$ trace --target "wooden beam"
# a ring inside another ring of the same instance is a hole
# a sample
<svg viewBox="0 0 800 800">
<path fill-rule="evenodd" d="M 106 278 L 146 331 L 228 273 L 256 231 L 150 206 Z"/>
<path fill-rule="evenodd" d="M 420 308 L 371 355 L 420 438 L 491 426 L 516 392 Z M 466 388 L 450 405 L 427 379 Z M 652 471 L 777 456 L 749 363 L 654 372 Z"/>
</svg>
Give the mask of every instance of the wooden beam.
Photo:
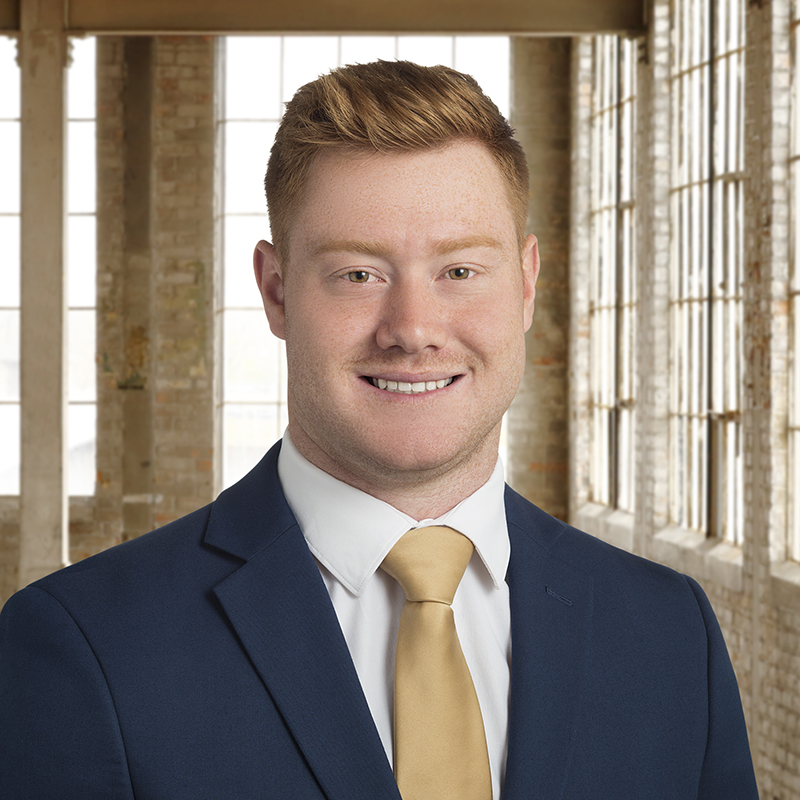
<svg viewBox="0 0 800 800">
<path fill-rule="evenodd" d="M 364 33 L 387 32 L 480 32 L 562 34 L 595 31 L 630 31 L 643 29 L 643 0 L 470 0 L 408 0 L 401 4 L 393 0 L 291 0 L 276 0 L 256 3 L 246 0 L 138 0 L 134 3 L 109 3 L 105 0 L 70 0 L 68 27 L 93 32 L 197 32 L 220 33 L 267 31 L 284 32 L 343 32 Z"/>
<path fill-rule="evenodd" d="M 645 26 L 644 11 L 646 0 L 407 0 L 403 3 L 390 0 L 264 0 L 142 0 L 111 3 L 106 0 L 69 0 L 66 26 L 71 32 L 144 34 L 149 33 L 198 33 L 219 34 L 261 32 L 346 33 L 488 33 L 562 35 L 598 32 L 642 32 Z"/>
<path fill-rule="evenodd" d="M 18 32 L 20 27 L 20 17 L 19 12 L 20 0 L 0 0 L 0 32 Z"/>
</svg>

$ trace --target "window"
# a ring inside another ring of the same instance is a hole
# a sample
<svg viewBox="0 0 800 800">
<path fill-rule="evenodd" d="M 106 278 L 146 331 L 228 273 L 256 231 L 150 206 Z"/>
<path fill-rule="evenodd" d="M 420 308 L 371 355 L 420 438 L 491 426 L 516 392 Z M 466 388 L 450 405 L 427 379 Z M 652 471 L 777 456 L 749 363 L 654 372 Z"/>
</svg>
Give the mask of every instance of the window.
<svg viewBox="0 0 800 800">
<path fill-rule="evenodd" d="M 20 490 L 20 72 L 16 62 L 16 41 L 10 38 L 0 37 L 0 118 L 0 151 L 4 155 L 0 162 L 0 239 L 3 249 L 2 266 L 0 270 L 0 438 L 4 444 L 0 448 L 0 495 L 18 495 Z"/>
<path fill-rule="evenodd" d="M 792 379 L 790 413 L 790 433 L 791 481 L 789 494 L 791 507 L 791 524 L 787 557 L 800 562 L 800 362 L 800 266 L 800 236 L 797 231 L 800 208 L 800 76 L 797 71 L 800 60 L 800 2 L 796 1 L 792 4 L 791 43 L 793 56 L 792 117 L 792 135 L 790 164 L 792 189 L 791 218 L 790 228 L 793 233 L 792 250 L 792 268 L 790 290 L 791 314 L 793 330 L 792 335 Z"/>
<path fill-rule="evenodd" d="M 672 154 L 673 174 L 671 190 L 672 237 L 670 317 L 671 332 L 670 399 L 671 466 L 670 511 L 673 523 L 739 544 L 743 521 L 741 403 L 742 341 L 743 122 L 744 4 L 741 0 L 674 0 L 672 21 L 673 49 L 671 82 L 673 107 Z"/>
<path fill-rule="evenodd" d="M 96 163 L 95 38 L 70 39 L 72 62 L 68 73 L 67 238 L 68 373 L 68 491 L 70 495 L 93 495 L 95 490 L 96 414 L 96 207 Z"/>
<path fill-rule="evenodd" d="M 263 193 L 263 178 L 271 145 L 286 101 L 290 99 L 297 88 L 338 65 L 379 59 L 406 59 L 425 64 L 446 64 L 473 75 L 507 117 L 509 100 L 509 41 L 507 37 L 396 36 L 270 36 L 266 37 L 228 37 L 223 40 L 221 61 L 224 65 L 219 123 L 223 162 L 221 213 L 221 298 L 217 305 L 217 328 L 222 331 L 222 368 L 218 390 L 218 424 L 221 435 L 221 489 L 233 484 L 255 464 L 269 446 L 281 436 L 287 424 L 285 359 L 283 343 L 270 334 L 252 272 L 252 251 L 257 240 L 271 238 Z"/>
<path fill-rule="evenodd" d="M 592 148 L 591 235 L 591 400 L 592 412 L 591 492 L 595 502 L 633 512 L 634 503 L 634 445 L 635 271 L 634 155 L 636 46 L 632 40 L 610 36 L 598 36 L 593 41 Z"/>
</svg>

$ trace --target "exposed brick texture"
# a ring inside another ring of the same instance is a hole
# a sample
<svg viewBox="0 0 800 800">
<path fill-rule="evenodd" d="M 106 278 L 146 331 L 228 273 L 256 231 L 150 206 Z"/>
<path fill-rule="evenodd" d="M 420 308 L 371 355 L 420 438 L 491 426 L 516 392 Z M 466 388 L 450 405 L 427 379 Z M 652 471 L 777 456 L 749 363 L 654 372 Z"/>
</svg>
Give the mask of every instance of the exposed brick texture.
<svg viewBox="0 0 800 800">
<path fill-rule="evenodd" d="M 512 124 L 527 153 L 531 177 L 531 189 L 527 232 L 537 234 L 542 264 L 537 286 L 535 319 L 527 338 L 527 364 L 518 396 L 508 413 L 508 472 L 510 485 L 555 516 L 566 520 L 568 513 L 568 479 L 569 454 L 567 393 L 568 389 L 569 292 L 570 104 L 569 81 L 571 58 L 571 39 L 519 38 L 512 44 Z"/>
<path fill-rule="evenodd" d="M 571 392 L 571 504 L 573 521 L 597 536 L 697 577 L 707 593 L 719 618 L 739 681 L 761 796 L 770 800 L 800 799 L 800 565 L 786 561 L 788 468 L 787 439 L 789 350 L 788 346 L 789 214 L 788 178 L 790 82 L 789 0 L 747 4 L 747 49 L 745 63 L 745 166 L 744 409 L 745 506 L 744 545 L 739 548 L 670 526 L 668 515 L 669 478 L 668 371 L 669 362 L 670 172 L 670 2 L 657 0 L 650 5 L 650 34 L 641 42 L 638 84 L 636 193 L 638 290 L 637 347 L 636 511 L 632 515 L 587 503 L 588 457 L 591 427 L 588 421 L 588 341 L 581 326 L 589 305 L 580 292 L 572 291 Z M 573 62 L 573 128 L 572 286 L 587 280 L 585 260 L 577 254 L 588 234 L 586 157 L 579 151 L 586 146 L 588 117 L 584 98 L 590 85 L 589 40 L 579 40 Z"/>
<path fill-rule="evenodd" d="M 669 438 L 668 418 L 670 206 L 669 0 L 652 0 L 638 68 L 636 192 L 638 269 L 635 515 L 590 504 L 588 460 L 592 432 L 589 415 L 589 115 L 591 107 L 591 48 L 587 39 L 519 39 L 513 46 L 513 122 L 528 150 L 532 177 L 529 229 L 540 237 L 543 265 L 523 387 L 509 414 L 510 483 L 546 509 L 611 542 L 694 575 L 705 588 L 718 615 L 740 683 L 762 798 L 766 800 L 800 800 L 800 565 L 785 561 L 787 516 L 788 290 L 789 202 L 787 184 L 791 60 L 788 45 L 789 0 L 747 3 L 745 239 L 747 249 L 745 296 L 745 524 L 743 548 L 735 548 L 668 526 Z M 150 51 L 149 128 L 137 145 L 126 122 L 129 53 L 122 37 L 102 37 L 98 42 L 98 438 L 96 495 L 70 503 L 70 555 L 75 561 L 206 504 L 214 495 L 214 372 L 219 367 L 213 322 L 215 243 L 215 42 L 207 37 L 153 37 Z M 0 604 L 16 589 L 19 542 L 19 501 L 3 497 L 0 501 Z M 146 237 L 131 244 L 139 223 L 131 173 L 135 147 L 149 147 Z M 146 430 L 151 439 L 138 463 L 125 464 L 125 441 Z M 148 314 L 134 312 L 144 292 Z"/>
</svg>

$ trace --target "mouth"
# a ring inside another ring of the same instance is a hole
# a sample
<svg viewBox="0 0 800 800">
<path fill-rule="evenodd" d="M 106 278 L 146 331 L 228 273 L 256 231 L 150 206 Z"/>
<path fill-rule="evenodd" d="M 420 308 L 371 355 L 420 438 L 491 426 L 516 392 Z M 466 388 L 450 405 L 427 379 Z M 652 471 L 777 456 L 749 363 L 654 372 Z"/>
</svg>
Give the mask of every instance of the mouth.
<svg viewBox="0 0 800 800">
<path fill-rule="evenodd" d="M 434 381 L 416 382 L 409 382 L 386 380 L 368 376 L 364 376 L 367 382 L 379 389 L 393 393 L 412 394 L 422 394 L 444 388 L 454 382 L 458 376 L 454 376 L 444 379 Z"/>
</svg>

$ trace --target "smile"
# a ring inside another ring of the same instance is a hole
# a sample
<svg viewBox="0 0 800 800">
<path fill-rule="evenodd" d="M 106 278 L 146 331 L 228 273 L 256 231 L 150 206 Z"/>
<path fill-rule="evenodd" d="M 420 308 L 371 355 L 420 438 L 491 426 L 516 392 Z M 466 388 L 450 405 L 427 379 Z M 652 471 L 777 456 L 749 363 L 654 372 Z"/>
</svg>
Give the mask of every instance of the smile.
<svg viewBox="0 0 800 800">
<path fill-rule="evenodd" d="M 432 391 L 443 388 L 450 385 L 455 379 L 455 377 L 435 381 L 419 382 L 412 383 L 406 382 L 388 381 L 380 378 L 366 377 L 367 381 L 377 388 L 390 392 L 408 394 L 419 394 Z"/>
</svg>

